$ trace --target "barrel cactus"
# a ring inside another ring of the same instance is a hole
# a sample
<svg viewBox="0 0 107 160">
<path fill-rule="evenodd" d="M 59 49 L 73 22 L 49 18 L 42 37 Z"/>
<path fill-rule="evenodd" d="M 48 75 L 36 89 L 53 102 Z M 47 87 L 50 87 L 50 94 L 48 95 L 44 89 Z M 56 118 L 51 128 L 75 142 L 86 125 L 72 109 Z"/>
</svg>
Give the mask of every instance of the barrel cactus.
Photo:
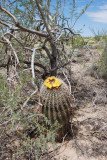
<svg viewBox="0 0 107 160">
<path fill-rule="evenodd" d="M 40 101 L 42 105 L 40 108 L 41 113 L 43 114 L 50 120 L 51 124 L 55 124 L 53 123 L 57 120 L 61 126 L 60 131 L 60 133 L 58 129 L 58 133 L 64 135 L 68 129 L 70 123 L 69 122 L 71 115 L 71 108 L 72 110 L 71 102 L 71 98 L 68 86 L 60 79 L 59 79 L 55 77 L 48 77 L 45 81 L 41 87 L 40 92 Z"/>
</svg>

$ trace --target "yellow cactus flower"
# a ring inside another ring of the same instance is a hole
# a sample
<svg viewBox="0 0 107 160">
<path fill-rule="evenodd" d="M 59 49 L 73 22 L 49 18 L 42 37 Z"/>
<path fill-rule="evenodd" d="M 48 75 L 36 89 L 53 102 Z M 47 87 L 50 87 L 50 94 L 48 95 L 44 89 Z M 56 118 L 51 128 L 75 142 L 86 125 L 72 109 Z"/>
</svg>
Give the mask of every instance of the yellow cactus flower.
<svg viewBox="0 0 107 160">
<path fill-rule="evenodd" d="M 47 88 L 51 89 L 56 88 L 57 89 L 61 86 L 61 82 L 59 81 L 60 80 L 55 77 L 53 75 L 52 77 L 48 77 L 45 81 L 44 83 Z"/>
</svg>

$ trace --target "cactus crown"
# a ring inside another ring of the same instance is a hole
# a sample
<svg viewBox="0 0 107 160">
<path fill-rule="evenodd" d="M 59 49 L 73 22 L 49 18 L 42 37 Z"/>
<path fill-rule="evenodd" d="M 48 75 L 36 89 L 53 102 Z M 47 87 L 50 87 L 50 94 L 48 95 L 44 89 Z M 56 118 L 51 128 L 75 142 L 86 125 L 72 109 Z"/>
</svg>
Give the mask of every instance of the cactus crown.
<svg viewBox="0 0 107 160">
<path fill-rule="evenodd" d="M 54 77 L 48 77 L 45 81 L 45 83 L 44 83 L 47 88 L 51 89 L 55 88 L 58 89 L 59 88 L 61 84 L 60 80 L 53 76 Z"/>
</svg>

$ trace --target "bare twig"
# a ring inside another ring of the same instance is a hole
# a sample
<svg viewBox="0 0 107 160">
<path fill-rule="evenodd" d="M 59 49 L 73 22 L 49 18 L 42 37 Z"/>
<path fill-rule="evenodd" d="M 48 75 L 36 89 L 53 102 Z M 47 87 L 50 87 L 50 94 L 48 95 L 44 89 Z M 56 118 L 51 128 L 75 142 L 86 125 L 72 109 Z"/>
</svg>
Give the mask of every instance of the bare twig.
<svg viewBox="0 0 107 160">
<path fill-rule="evenodd" d="M 48 56 L 48 57 L 51 61 L 52 57 L 49 50 L 45 45 L 43 48 L 46 52 Z"/>
<path fill-rule="evenodd" d="M 11 26 L 4 22 L 0 20 L 0 23 L 6 26 L 7 28 L 8 26 L 11 30 Z"/>
<path fill-rule="evenodd" d="M 34 48 L 33 50 L 31 63 L 32 75 L 33 79 L 35 79 L 34 64 L 35 54 L 35 53 L 37 49 L 38 48 Z"/>
<path fill-rule="evenodd" d="M 15 25 L 22 30 L 22 31 L 31 33 L 36 34 L 42 37 L 47 37 L 48 35 L 44 32 L 42 30 L 42 32 L 30 29 L 26 28 L 22 26 L 18 23 Z"/>
<path fill-rule="evenodd" d="M 43 69 L 44 69 L 45 73 L 46 71 L 46 67 L 39 63 L 35 62 L 34 61 L 34 65 L 39 67 Z M 31 62 L 27 61 L 23 61 L 19 60 L 22 62 L 26 64 L 31 64 Z"/>
<path fill-rule="evenodd" d="M 64 69 L 61 69 L 63 74 L 65 77 L 67 81 L 69 86 L 70 94 L 71 96 L 71 84 L 66 75 L 64 71 L 62 70 Z"/>
<path fill-rule="evenodd" d="M 36 3 L 39 10 L 44 23 L 46 27 L 48 33 L 51 38 L 52 39 L 53 39 L 51 34 L 47 21 L 46 23 L 46 19 L 44 15 L 41 7 L 38 1 L 39 0 L 35 0 Z"/>
<path fill-rule="evenodd" d="M 2 35 L 2 39 L 7 42 L 9 46 L 10 46 L 15 57 L 18 65 L 20 65 L 19 59 L 16 52 L 11 43 L 8 39 L 3 36 Z"/>
<path fill-rule="evenodd" d="M 34 94 L 37 93 L 38 89 L 36 89 L 28 98 L 24 103 L 22 107 L 20 108 L 23 109 L 25 107 L 27 103 Z"/>
<path fill-rule="evenodd" d="M 4 36 L 8 35 L 12 36 L 23 48 L 23 44 L 12 34 L 8 32 L 4 34 Z"/>
<path fill-rule="evenodd" d="M 0 40 L 0 43 L 8 44 L 6 41 Z"/>
<path fill-rule="evenodd" d="M 12 81 L 13 78 L 17 76 L 19 76 L 17 75 L 28 70 L 31 70 L 31 68 L 28 68 L 23 70 L 19 72 L 17 72 L 19 73 L 7 78 L 7 81 Z"/>
</svg>

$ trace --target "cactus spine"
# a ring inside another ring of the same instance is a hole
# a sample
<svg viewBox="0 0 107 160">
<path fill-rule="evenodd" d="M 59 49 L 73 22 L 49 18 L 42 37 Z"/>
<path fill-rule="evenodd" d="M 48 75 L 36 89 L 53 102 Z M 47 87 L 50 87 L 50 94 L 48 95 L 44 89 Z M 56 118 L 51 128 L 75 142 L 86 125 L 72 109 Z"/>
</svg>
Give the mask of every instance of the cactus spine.
<svg viewBox="0 0 107 160">
<path fill-rule="evenodd" d="M 63 134 L 64 134 L 68 127 L 69 122 L 71 115 L 71 99 L 68 87 L 63 81 L 57 78 L 53 77 L 48 77 L 50 78 L 47 78 L 41 87 L 40 92 L 40 102 L 42 103 L 42 107 L 40 108 L 41 112 L 42 113 L 51 121 L 51 125 L 52 124 L 57 120 L 61 126 Z"/>
</svg>

